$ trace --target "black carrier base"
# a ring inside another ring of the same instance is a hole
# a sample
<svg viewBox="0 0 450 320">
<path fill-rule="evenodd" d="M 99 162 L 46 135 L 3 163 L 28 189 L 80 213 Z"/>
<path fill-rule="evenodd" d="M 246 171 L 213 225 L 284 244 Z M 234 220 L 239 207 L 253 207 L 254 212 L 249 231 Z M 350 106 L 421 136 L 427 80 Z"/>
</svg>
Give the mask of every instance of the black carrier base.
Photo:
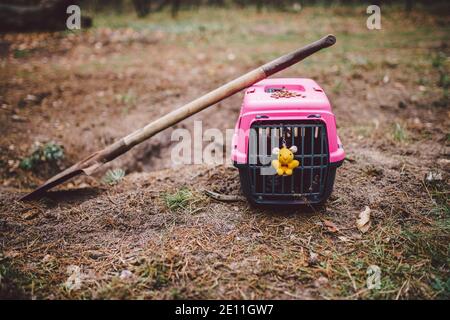
<svg viewBox="0 0 450 320">
<path fill-rule="evenodd" d="M 252 194 L 251 190 L 252 188 L 251 183 L 250 172 L 247 165 L 241 165 L 237 164 L 235 165 L 238 169 L 240 178 L 241 188 L 244 195 L 251 204 L 256 206 L 261 205 L 273 206 L 284 205 L 288 206 L 293 205 L 311 205 L 315 207 L 324 205 L 327 200 L 332 193 L 335 179 L 336 169 L 342 163 L 338 163 L 337 165 L 330 166 L 327 170 L 327 177 L 324 190 L 322 194 L 306 195 L 277 194 L 257 195 Z M 272 179 L 272 177 L 276 180 L 283 180 L 283 177 L 271 176 L 266 179 Z M 288 177 L 284 177 L 286 181 L 291 179 Z M 279 181 L 276 185 L 280 185 Z"/>
<path fill-rule="evenodd" d="M 252 125 L 249 140 L 249 155 L 247 164 L 235 164 L 239 171 L 241 186 L 243 193 L 252 205 L 304 205 L 319 206 L 323 205 L 332 193 L 337 168 L 343 162 L 333 163 L 329 162 L 328 142 L 325 124 L 321 121 L 285 122 L 262 122 Z M 271 160 L 276 158 L 271 153 L 272 148 L 281 146 L 283 140 L 288 147 L 296 145 L 298 150 L 295 154 L 295 158 L 300 162 L 300 166 L 295 168 L 291 176 L 279 176 L 275 174 L 267 174 L 267 169 L 271 167 Z"/>
</svg>

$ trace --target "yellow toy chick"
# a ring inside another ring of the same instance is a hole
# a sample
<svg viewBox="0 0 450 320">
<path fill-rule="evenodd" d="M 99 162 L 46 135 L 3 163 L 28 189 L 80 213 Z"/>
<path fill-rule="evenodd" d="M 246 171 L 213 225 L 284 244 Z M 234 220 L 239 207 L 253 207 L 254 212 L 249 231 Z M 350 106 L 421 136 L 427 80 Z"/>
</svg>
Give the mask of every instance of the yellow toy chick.
<svg viewBox="0 0 450 320">
<path fill-rule="evenodd" d="M 273 148 L 272 153 L 278 156 L 278 160 L 273 160 L 272 165 L 276 170 L 278 175 L 282 176 L 284 174 L 289 176 L 292 175 L 294 169 L 300 165 L 299 161 L 294 159 L 294 153 L 298 151 L 296 146 L 292 146 L 288 149 L 285 145 L 281 148 Z"/>
</svg>

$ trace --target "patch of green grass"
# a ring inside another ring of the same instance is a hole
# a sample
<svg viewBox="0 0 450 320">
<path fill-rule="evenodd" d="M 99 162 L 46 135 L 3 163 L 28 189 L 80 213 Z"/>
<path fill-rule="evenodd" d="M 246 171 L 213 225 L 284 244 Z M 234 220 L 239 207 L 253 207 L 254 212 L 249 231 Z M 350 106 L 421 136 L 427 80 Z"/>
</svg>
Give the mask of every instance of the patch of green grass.
<svg viewBox="0 0 450 320">
<path fill-rule="evenodd" d="M 444 265 L 448 263 L 449 256 L 448 255 L 448 242 L 440 241 L 442 239 L 449 239 L 450 233 L 450 228 L 449 219 L 437 221 L 431 230 L 420 230 L 416 228 L 411 228 L 404 230 L 403 234 L 409 241 L 411 245 L 409 249 L 416 254 L 422 254 L 427 257 L 431 258 L 431 262 L 440 265 Z"/>
<path fill-rule="evenodd" d="M 425 228 L 421 229 L 417 227 L 410 227 L 405 229 L 402 234 L 408 241 L 408 246 L 406 246 L 407 252 L 412 256 L 422 256 L 430 260 L 432 266 L 439 268 L 448 266 L 450 262 L 449 250 L 450 236 L 450 219 L 446 218 L 437 221 L 433 223 L 431 228 Z M 448 241 L 441 241 L 445 239 Z"/>
<path fill-rule="evenodd" d="M 349 57 L 351 58 L 343 62 L 347 65 L 350 70 L 365 70 L 363 71 L 373 70 L 376 66 L 370 59 L 365 57 L 365 56 L 360 55 L 357 55 Z"/>
<path fill-rule="evenodd" d="M 333 93 L 338 94 L 340 94 L 342 90 L 344 85 L 343 86 L 343 81 L 342 81 L 338 79 L 337 78 L 334 82 L 334 84 L 332 88 Z"/>
<path fill-rule="evenodd" d="M 184 297 L 181 291 L 177 288 L 172 288 L 170 291 L 170 295 L 172 299 L 176 300 L 180 300 L 185 298 Z"/>
<path fill-rule="evenodd" d="M 18 59 L 22 58 L 26 58 L 30 53 L 30 51 L 26 49 L 15 49 L 13 52 L 13 54 L 14 58 Z"/>
<path fill-rule="evenodd" d="M 102 181 L 104 183 L 110 185 L 115 185 L 119 183 L 124 177 L 125 176 L 125 172 L 123 169 L 117 168 L 118 169 L 108 170 L 107 173 L 103 176 Z"/>
<path fill-rule="evenodd" d="M 29 285 L 32 281 L 27 276 L 17 270 L 8 259 L 4 258 L 0 256 L 0 299 L 25 299 L 29 298 L 25 292 L 23 288 Z"/>
<path fill-rule="evenodd" d="M 129 90 L 129 91 L 123 94 L 117 94 L 115 97 L 118 102 L 125 105 L 125 106 L 122 111 L 125 115 L 126 114 L 129 112 L 129 107 L 135 106 L 135 105 L 137 101 L 137 95 L 131 90 Z"/>
<path fill-rule="evenodd" d="M 448 288 L 447 284 L 449 276 L 450 230 L 448 217 L 430 225 L 411 222 L 399 222 L 398 218 L 392 217 L 388 221 L 384 220 L 383 224 L 378 226 L 374 225 L 370 231 L 364 235 L 367 240 L 360 244 L 358 251 L 349 255 L 336 254 L 329 263 L 333 266 L 333 276 L 331 284 L 339 292 L 337 296 L 368 299 L 383 299 L 428 297 L 428 299 L 437 297 L 444 298 L 448 296 Z M 367 269 L 371 264 L 380 267 L 380 288 L 368 289 L 366 282 L 368 278 Z M 350 273 L 356 288 L 354 289 L 348 273 Z M 341 252 L 336 247 L 336 253 Z"/>
<path fill-rule="evenodd" d="M 36 75 L 35 73 L 28 70 L 20 69 L 18 71 L 17 69 L 16 76 L 19 78 L 30 80 L 30 79 L 34 79 Z"/>
<path fill-rule="evenodd" d="M 118 94 L 115 96 L 117 101 L 126 104 L 135 104 L 137 99 L 137 97 L 135 93 L 133 91 L 129 90 L 129 91 L 123 94 Z"/>
<path fill-rule="evenodd" d="M 35 144 L 30 155 L 30 156 L 23 158 L 20 163 L 20 167 L 25 170 L 33 170 L 37 166 L 42 163 L 55 163 L 60 160 L 64 158 L 64 150 L 63 146 L 54 142 L 49 142 L 43 145 L 39 143 Z"/>
<path fill-rule="evenodd" d="M 438 85 L 443 88 L 446 89 L 448 89 L 450 86 L 450 79 L 449 75 L 445 72 L 440 72 L 439 80 L 438 81 Z"/>
<path fill-rule="evenodd" d="M 169 193 L 163 194 L 163 198 L 166 205 L 171 211 L 176 211 L 184 209 L 186 209 L 189 204 L 194 200 L 194 197 L 192 193 L 189 189 L 185 188 L 178 190 L 174 193 Z"/>
<path fill-rule="evenodd" d="M 138 273 L 140 278 L 146 283 L 151 285 L 155 289 L 159 289 L 164 286 L 169 282 L 168 273 L 168 268 L 160 261 L 151 261 L 147 263 L 140 267 Z"/>
<path fill-rule="evenodd" d="M 406 128 L 404 128 L 401 124 L 397 123 L 395 123 L 392 135 L 393 135 L 393 139 L 398 142 L 404 142 L 407 138 L 408 137 Z"/>
<path fill-rule="evenodd" d="M 429 80 L 427 78 L 423 77 L 419 77 L 417 81 L 417 84 L 420 85 L 425 86 L 429 84 Z"/>
<path fill-rule="evenodd" d="M 108 282 L 103 284 L 95 293 L 95 299 L 127 299 L 136 298 L 135 294 L 133 290 L 136 286 L 132 283 L 125 283 L 118 277 L 114 277 Z M 89 299 L 93 299 L 88 295 L 86 298 Z M 69 295 L 70 298 L 78 298 L 71 296 Z"/>
<path fill-rule="evenodd" d="M 432 214 L 434 216 L 441 217 L 446 215 L 449 216 L 450 214 L 450 206 L 447 204 L 441 205 L 437 204 L 432 210 L 431 208 L 430 214 Z"/>
<path fill-rule="evenodd" d="M 447 276 L 447 278 L 443 278 L 436 276 L 432 281 L 431 285 L 433 289 L 437 291 L 438 293 L 438 297 L 442 299 L 446 299 L 446 300 L 450 299 L 450 277 Z"/>
<path fill-rule="evenodd" d="M 445 53 L 441 52 L 440 52 L 436 54 L 432 57 L 432 66 L 437 69 L 440 69 L 444 67 L 445 66 L 445 62 L 447 58 Z"/>
<path fill-rule="evenodd" d="M 432 66 L 438 73 L 438 78 L 437 85 L 443 89 L 443 95 L 442 102 L 437 104 L 447 105 L 449 98 L 450 79 L 448 63 L 449 59 L 444 52 L 439 52 L 433 56 L 432 61 Z"/>
</svg>

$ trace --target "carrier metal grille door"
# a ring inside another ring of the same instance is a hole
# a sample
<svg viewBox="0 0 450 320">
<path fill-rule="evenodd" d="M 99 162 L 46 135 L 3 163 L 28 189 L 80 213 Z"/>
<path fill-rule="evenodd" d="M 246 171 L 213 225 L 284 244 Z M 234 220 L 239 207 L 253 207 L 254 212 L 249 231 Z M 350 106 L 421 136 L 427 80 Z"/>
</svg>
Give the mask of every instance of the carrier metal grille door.
<svg viewBox="0 0 450 320">
<path fill-rule="evenodd" d="M 251 194 L 258 200 L 301 200 L 305 202 L 316 201 L 323 195 L 329 161 L 328 142 L 325 123 L 319 121 L 303 122 L 261 122 L 253 125 L 250 132 L 249 147 L 249 173 L 251 184 Z M 295 144 L 298 149 L 294 156 L 300 163 L 299 167 L 295 168 L 291 176 L 277 176 L 271 165 L 271 160 L 276 159 L 272 152 L 273 147 L 281 147 L 284 140 L 288 148 Z"/>
</svg>

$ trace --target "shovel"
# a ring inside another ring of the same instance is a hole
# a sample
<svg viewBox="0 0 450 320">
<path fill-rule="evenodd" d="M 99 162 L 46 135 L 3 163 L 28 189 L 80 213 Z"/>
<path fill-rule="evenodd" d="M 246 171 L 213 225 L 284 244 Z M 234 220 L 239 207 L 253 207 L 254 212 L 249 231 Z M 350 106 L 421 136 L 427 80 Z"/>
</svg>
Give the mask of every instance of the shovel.
<svg viewBox="0 0 450 320">
<path fill-rule="evenodd" d="M 295 51 L 280 57 L 237 78 L 185 105 L 152 122 L 99 151 L 98 151 L 51 178 L 38 188 L 22 197 L 21 200 L 28 200 L 37 199 L 43 196 L 46 191 L 82 173 L 89 175 L 96 171 L 99 167 L 126 152 L 135 146 L 148 139 L 161 131 L 218 102 L 282 70 L 283 70 L 322 49 L 332 46 L 336 42 L 336 38 L 332 34 Z"/>
</svg>

